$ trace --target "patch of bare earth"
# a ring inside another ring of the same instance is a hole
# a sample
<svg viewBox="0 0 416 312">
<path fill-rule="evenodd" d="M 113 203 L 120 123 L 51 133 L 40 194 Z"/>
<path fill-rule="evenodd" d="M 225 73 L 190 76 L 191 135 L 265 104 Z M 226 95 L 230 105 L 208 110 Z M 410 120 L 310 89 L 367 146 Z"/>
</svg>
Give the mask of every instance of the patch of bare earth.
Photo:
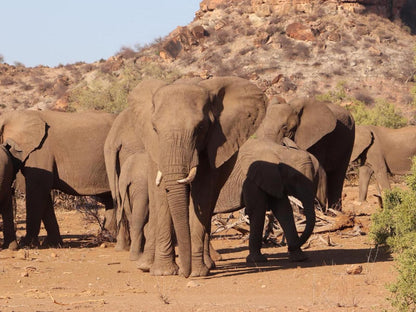
<svg viewBox="0 0 416 312">
<path fill-rule="evenodd" d="M 354 225 L 339 231 L 314 234 L 307 249 L 308 261 L 301 263 L 292 263 L 287 260 L 286 247 L 266 246 L 263 250 L 270 260 L 267 264 L 259 266 L 246 266 L 245 259 L 248 253 L 248 243 L 233 229 L 215 234 L 213 246 L 222 254 L 223 260 L 217 262 L 217 267 L 209 277 L 187 279 L 178 276 L 160 277 L 152 276 L 137 269 L 135 262 L 129 261 L 127 252 L 116 252 L 111 243 L 97 243 L 98 223 L 89 221 L 78 211 L 58 208 L 56 212 L 66 247 L 59 249 L 37 249 L 16 251 L 0 250 L 0 311 L 196 311 L 362 311 L 379 310 L 390 307 L 387 298 L 389 293 L 385 286 L 395 279 L 396 273 L 391 257 L 385 250 L 375 248 L 367 235 L 360 235 L 359 232 L 367 233 L 371 215 L 378 207 L 377 199 L 373 196 L 375 189 L 370 189 L 369 202 L 357 205 L 357 186 L 346 186 L 344 210 L 354 216 Z M 24 214 L 18 213 L 18 236 L 24 235 Z M 43 228 L 40 235 L 45 235 Z"/>
</svg>

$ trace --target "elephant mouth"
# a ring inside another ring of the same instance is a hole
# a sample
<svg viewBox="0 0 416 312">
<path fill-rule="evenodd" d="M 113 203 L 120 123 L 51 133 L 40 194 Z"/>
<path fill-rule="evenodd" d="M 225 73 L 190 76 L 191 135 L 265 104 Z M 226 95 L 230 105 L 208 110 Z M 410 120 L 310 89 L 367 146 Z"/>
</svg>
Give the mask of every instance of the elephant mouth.
<svg viewBox="0 0 416 312">
<path fill-rule="evenodd" d="M 196 167 L 192 167 L 188 174 L 185 178 L 181 179 L 178 179 L 176 182 L 179 184 L 188 184 L 192 183 L 195 178 L 197 171 L 197 167 L 195 166 Z M 163 177 L 163 173 L 159 170 L 157 173 L 156 180 L 155 179 L 156 186 L 159 186 L 161 182 Z"/>
</svg>

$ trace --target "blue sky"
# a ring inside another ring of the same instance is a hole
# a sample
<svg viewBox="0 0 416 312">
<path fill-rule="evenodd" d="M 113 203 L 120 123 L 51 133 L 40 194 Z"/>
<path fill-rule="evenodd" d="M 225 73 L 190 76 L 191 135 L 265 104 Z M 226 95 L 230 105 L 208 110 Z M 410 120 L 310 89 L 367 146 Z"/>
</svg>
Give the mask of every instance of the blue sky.
<svg viewBox="0 0 416 312">
<path fill-rule="evenodd" d="M 56 66 L 60 64 L 64 65 L 82 61 L 89 63 L 102 59 L 106 59 L 115 54 L 124 46 L 133 48 L 138 44 L 142 45 L 153 42 L 157 38 L 166 36 L 178 26 L 184 26 L 188 24 L 194 19 L 195 13 L 199 8 L 199 0 L 65 0 L 8 0 L 1 1 L 0 34 L 0 54 L 9 65 L 19 61 L 28 67 L 40 65 Z"/>
</svg>

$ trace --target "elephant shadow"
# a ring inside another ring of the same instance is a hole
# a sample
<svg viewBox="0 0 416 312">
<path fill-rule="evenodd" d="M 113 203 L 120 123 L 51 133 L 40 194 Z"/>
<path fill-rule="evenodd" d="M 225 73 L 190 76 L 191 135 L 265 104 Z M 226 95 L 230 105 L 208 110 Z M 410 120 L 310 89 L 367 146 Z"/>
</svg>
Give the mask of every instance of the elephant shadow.
<svg viewBox="0 0 416 312">
<path fill-rule="evenodd" d="M 232 263 L 222 264 L 220 260 L 216 262 L 217 267 L 213 270 L 207 278 L 215 278 L 236 276 L 261 272 L 265 272 L 288 269 L 301 268 L 308 268 L 331 265 L 329 266 L 343 265 L 393 261 L 392 255 L 387 247 L 380 247 L 377 249 L 368 248 L 356 249 L 343 249 L 339 248 L 316 250 L 303 250 L 308 257 L 308 260 L 301 262 L 289 262 L 286 251 L 270 254 L 266 252 L 263 254 L 268 258 L 268 262 L 263 263 L 249 264 L 245 263 L 245 256 L 231 257 L 227 257 L 227 261 L 232 260 Z M 220 254 L 228 254 L 248 250 L 248 247 L 242 247 L 221 249 L 217 250 Z"/>
</svg>

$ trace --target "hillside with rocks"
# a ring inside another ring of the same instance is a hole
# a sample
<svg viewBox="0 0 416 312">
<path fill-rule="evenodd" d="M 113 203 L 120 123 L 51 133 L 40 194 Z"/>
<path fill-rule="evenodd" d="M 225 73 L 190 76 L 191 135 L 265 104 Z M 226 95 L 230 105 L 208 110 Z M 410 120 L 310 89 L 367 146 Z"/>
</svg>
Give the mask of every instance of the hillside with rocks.
<svg viewBox="0 0 416 312">
<path fill-rule="evenodd" d="M 54 68 L 43 66 L 28 68 L 22 65 L 0 64 L 0 110 L 29 108 L 69 110 L 100 109 L 118 112 L 126 105 L 126 94 L 141 80 L 150 77 L 172 80 L 177 78 L 198 76 L 204 78 L 220 75 L 236 75 L 250 79 L 270 96 L 276 95 L 288 100 L 296 96 L 312 96 L 334 90 L 342 83 L 346 93 L 370 106 L 380 98 L 398 106 L 413 123 L 413 98 L 410 91 L 415 84 L 414 54 L 416 45 L 415 28 L 416 4 L 412 5 L 412 0 L 358 0 L 340 1 L 292 0 L 204 0 L 195 14 L 195 19 L 188 25 L 178 27 L 167 36 L 143 47 L 130 48 L 122 47 L 119 53 L 108 59 L 89 64 L 82 62 L 58 66 Z"/>
</svg>

